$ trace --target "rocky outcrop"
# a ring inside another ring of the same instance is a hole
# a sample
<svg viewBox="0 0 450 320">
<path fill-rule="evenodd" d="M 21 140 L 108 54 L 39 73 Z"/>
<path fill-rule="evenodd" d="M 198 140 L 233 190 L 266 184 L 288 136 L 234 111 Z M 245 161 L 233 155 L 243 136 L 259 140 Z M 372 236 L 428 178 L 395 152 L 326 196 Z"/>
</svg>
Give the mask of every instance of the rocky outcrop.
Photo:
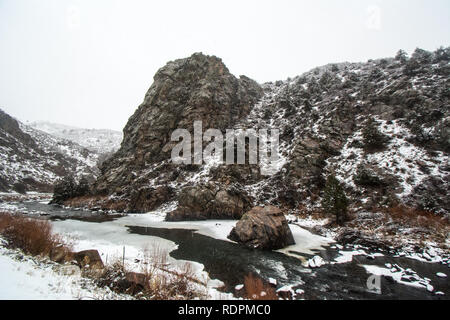
<svg viewBox="0 0 450 320">
<path fill-rule="evenodd" d="M 129 205 L 127 209 L 128 212 L 147 212 L 151 211 L 155 209 L 164 203 L 170 200 L 173 196 L 173 189 L 166 186 L 162 186 L 157 188 L 145 187 L 139 189 L 132 192 L 130 197 L 130 201 Z"/>
<path fill-rule="evenodd" d="M 228 237 L 231 240 L 253 249 L 280 249 L 295 244 L 293 236 L 283 212 L 279 209 L 273 206 L 269 206 L 265 207 L 255 207 L 244 215 L 234 228 L 232 230 Z"/>
<path fill-rule="evenodd" d="M 178 197 L 178 208 L 174 211 L 168 213 L 165 220 L 169 221 L 197 220 L 214 219 L 239 219 L 251 206 L 252 201 L 245 191 L 236 186 L 221 187 L 214 184 L 183 188 Z"/>
<path fill-rule="evenodd" d="M 262 94 L 262 90 L 257 83 L 242 75 L 239 80 L 233 76 L 219 58 L 197 53 L 188 58 L 170 62 L 158 71 L 154 77 L 154 82 L 145 96 L 145 100 L 129 120 L 124 130 L 124 138 L 120 150 L 109 160 L 104 163 L 101 169 L 102 174 L 94 186 L 98 193 L 110 194 L 114 193 L 131 195 L 132 191 L 147 185 L 150 181 L 154 181 L 160 186 L 164 185 L 175 180 L 178 176 L 173 175 L 174 167 L 166 165 L 170 158 L 172 148 L 176 143 L 171 141 L 171 135 L 175 129 L 183 128 L 193 132 L 193 121 L 202 121 L 204 130 L 211 128 L 222 130 L 233 127 L 236 122 L 246 116 Z M 160 163 L 159 170 L 148 170 L 152 165 Z"/>
</svg>

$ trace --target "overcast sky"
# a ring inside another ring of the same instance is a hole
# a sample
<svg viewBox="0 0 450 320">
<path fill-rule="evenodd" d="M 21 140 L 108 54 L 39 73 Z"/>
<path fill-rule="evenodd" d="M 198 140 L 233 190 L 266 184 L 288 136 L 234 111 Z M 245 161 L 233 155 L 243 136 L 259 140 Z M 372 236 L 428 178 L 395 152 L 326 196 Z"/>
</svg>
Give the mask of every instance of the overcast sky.
<svg viewBox="0 0 450 320">
<path fill-rule="evenodd" d="M 287 1 L 240 0 L 204 1 L 184 0 L 178 1 L 96 0 L 0 0 L 0 107 L 23 122 L 42 120 L 90 128 L 108 128 L 121 130 L 143 99 L 156 71 L 168 61 L 189 56 L 196 51 L 221 57 L 232 73 L 236 75 L 244 74 L 260 82 L 273 81 L 298 75 L 317 66 L 333 62 L 356 62 L 376 58 L 393 56 L 401 48 L 410 53 L 417 47 L 429 50 L 450 45 L 450 1 L 446 0 L 344 0 Z"/>
</svg>

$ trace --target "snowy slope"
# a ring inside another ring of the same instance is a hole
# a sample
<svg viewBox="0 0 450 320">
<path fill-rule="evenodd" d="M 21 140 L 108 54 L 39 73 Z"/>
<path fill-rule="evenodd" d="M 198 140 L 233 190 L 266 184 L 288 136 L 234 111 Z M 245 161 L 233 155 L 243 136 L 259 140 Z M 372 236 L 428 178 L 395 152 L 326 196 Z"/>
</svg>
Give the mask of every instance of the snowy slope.
<svg viewBox="0 0 450 320">
<path fill-rule="evenodd" d="M 105 129 L 85 129 L 42 121 L 40 122 L 34 122 L 29 125 L 35 129 L 36 129 L 52 135 L 59 138 L 72 141 L 92 151 L 100 154 L 105 153 L 115 152 L 120 146 L 123 136 L 122 132 Z"/>
<path fill-rule="evenodd" d="M 0 110 L 0 190 L 4 192 L 11 191 L 17 185 L 25 187 L 25 191 L 51 191 L 53 185 L 56 180 L 69 174 L 73 175 L 77 178 L 84 176 L 96 176 L 98 172 L 97 165 L 99 155 L 88 150 L 81 146 L 70 141 L 54 137 L 48 134 L 25 125 L 14 119 Z"/>
</svg>

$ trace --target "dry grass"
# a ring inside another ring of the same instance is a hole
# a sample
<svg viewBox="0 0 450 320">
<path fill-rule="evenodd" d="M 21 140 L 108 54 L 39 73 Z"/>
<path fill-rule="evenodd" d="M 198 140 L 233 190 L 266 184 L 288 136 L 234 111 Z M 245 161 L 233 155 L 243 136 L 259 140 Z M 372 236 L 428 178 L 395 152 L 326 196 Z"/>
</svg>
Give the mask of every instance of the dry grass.
<svg viewBox="0 0 450 320">
<path fill-rule="evenodd" d="M 118 293 L 124 293 L 132 295 L 137 298 L 145 300 L 182 300 L 198 298 L 206 298 L 207 294 L 206 288 L 206 284 L 195 278 L 195 274 L 190 263 L 183 264 L 179 270 L 173 270 L 169 269 L 168 258 L 168 251 L 154 244 L 151 250 L 147 249 L 144 250 L 144 258 L 141 262 L 141 266 L 140 273 L 130 273 L 120 259 L 116 259 L 113 263 L 107 266 L 104 275 L 96 282 L 101 286 L 107 286 Z M 203 286 L 204 290 L 200 290 Z"/>
<path fill-rule="evenodd" d="M 25 217 L 21 215 L 14 215 L 7 213 L 0 213 L 0 233 L 5 240 L 7 240 L 9 248 L 21 249 L 24 253 L 36 256 L 48 256 L 52 250 L 57 249 L 70 251 L 69 245 L 63 241 L 59 235 L 53 234 L 51 224 L 45 220 L 38 220 Z"/>
<path fill-rule="evenodd" d="M 244 286 L 247 299 L 256 300 L 278 300 L 278 297 L 274 288 L 269 284 L 264 283 L 262 279 L 252 274 L 250 274 L 245 277 L 244 282 Z"/>
<path fill-rule="evenodd" d="M 384 210 L 387 218 L 390 218 L 396 222 L 398 222 L 408 226 L 415 227 L 431 228 L 437 230 L 449 227 L 448 221 L 441 217 L 440 217 L 429 211 L 421 210 L 409 207 L 402 205 L 398 205 Z"/>
<path fill-rule="evenodd" d="M 450 229 L 450 224 L 445 218 L 437 215 L 432 212 L 410 207 L 400 204 L 387 208 L 373 207 L 370 211 L 374 214 L 374 218 L 370 219 L 354 220 L 346 225 L 347 227 L 354 228 L 369 234 L 382 237 L 385 240 L 395 246 L 401 246 L 407 243 L 414 243 L 421 247 L 426 247 L 427 242 L 435 242 L 440 248 L 448 248 L 447 240 Z"/>
<path fill-rule="evenodd" d="M 201 281 L 195 278 L 195 274 L 190 263 L 184 263 L 178 271 L 170 270 L 168 260 L 169 252 L 157 245 L 153 245 L 151 250 L 146 249 L 145 251 L 142 272 L 148 280 L 147 285 L 143 291 L 143 296 L 150 297 L 154 300 L 181 299 L 191 299 L 204 295 L 193 288 L 193 284 L 197 284 L 204 285 Z"/>
<path fill-rule="evenodd" d="M 297 209 L 297 214 L 299 218 L 306 218 L 304 219 L 310 218 L 318 220 L 329 218 L 330 218 L 330 214 L 325 212 L 324 210 L 317 210 L 319 209 L 312 210 L 308 208 L 305 204 L 300 204 Z"/>
<path fill-rule="evenodd" d="M 190 263 L 185 263 L 180 271 L 167 271 L 156 274 L 149 278 L 148 285 L 144 290 L 143 294 L 155 300 L 183 299 L 181 300 L 204 297 L 206 293 L 199 292 L 193 287 L 194 273 Z"/>
</svg>

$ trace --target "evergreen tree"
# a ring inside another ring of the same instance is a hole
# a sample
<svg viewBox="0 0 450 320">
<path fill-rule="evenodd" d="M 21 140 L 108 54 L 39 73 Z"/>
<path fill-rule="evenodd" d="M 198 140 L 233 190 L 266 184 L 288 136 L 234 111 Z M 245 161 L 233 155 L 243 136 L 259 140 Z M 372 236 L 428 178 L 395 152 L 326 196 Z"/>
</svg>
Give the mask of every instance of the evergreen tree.
<svg viewBox="0 0 450 320">
<path fill-rule="evenodd" d="M 372 151 L 384 147 L 385 143 L 387 142 L 387 138 L 384 134 L 379 131 L 376 121 L 371 117 L 366 121 L 364 129 L 362 131 L 364 148 L 368 151 Z"/>
<path fill-rule="evenodd" d="M 56 204 L 63 204 L 66 200 L 77 197 L 88 195 L 90 191 L 89 184 L 88 180 L 84 177 L 81 178 L 79 183 L 76 182 L 73 176 L 70 175 L 65 177 L 54 185 L 54 194 L 51 203 Z"/>
<path fill-rule="evenodd" d="M 396 55 L 395 58 L 395 60 L 400 62 L 403 63 L 407 62 L 408 58 L 408 57 L 407 53 L 403 50 L 399 50 Z"/>
<path fill-rule="evenodd" d="M 324 191 L 322 202 L 322 207 L 325 211 L 335 215 L 337 224 L 341 224 L 345 221 L 347 214 L 348 203 L 348 199 L 345 193 L 343 188 L 339 182 L 334 175 L 330 175 L 327 179 Z"/>
<path fill-rule="evenodd" d="M 90 192 L 89 182 L 85 176 L 83 176 L 80 180 L 76 189 L 76 196 L 84 196 L 89 194 Z"/>
<path fill-rule="evenodd" d="M 427 64 L 432 62 L 432 57 L 433 57 L 432 53 L 422 49 L 418 48 L 416 48 L 416 49 L 412 55 L 412 59 L 416 60 L 416 61 L 422 65 L 423 64 Z"/>
<path fill-rule="evenodd" d="M 446 48 L 440 47 L 434 53 L 434 62 L 437 63 L 444 61 L 449 61 L 450 59 L 450 47 Z"/>
<path fill-rule="evenodd" d="M 54 194 L 51 203 L 59 204 L 63 204 L 63 202 L 71 198 L 76 191 L 77 187 L 74 177 L 70 175 L 65 177 L 54 185 Z"/>
</svg>

